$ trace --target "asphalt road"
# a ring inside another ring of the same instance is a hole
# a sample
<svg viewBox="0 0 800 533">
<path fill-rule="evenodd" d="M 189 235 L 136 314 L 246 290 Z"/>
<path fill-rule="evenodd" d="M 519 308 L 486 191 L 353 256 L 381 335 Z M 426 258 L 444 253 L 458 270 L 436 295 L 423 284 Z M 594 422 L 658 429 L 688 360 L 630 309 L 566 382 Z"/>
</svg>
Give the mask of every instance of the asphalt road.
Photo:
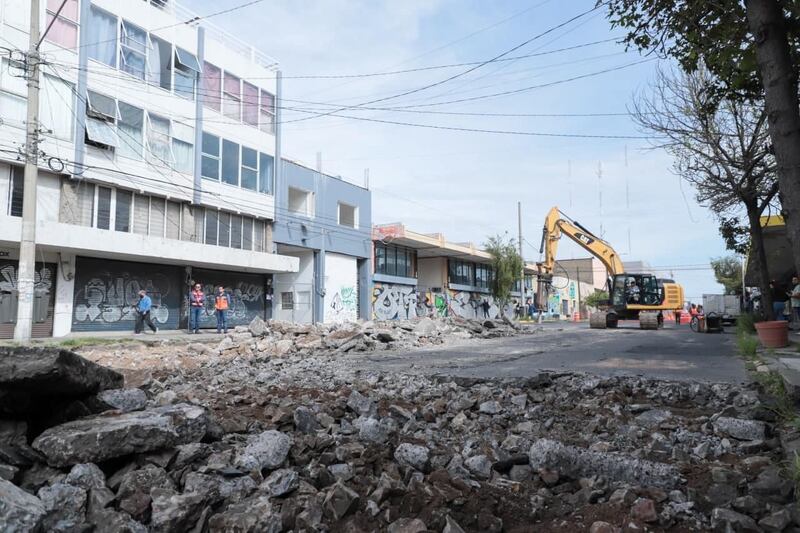
<svg viewBox="0 0 800 533">
<path fill-rule="evenodd" d="M 509 378 L 532 377 L 543 370 L 587 372 L 602 375 L 637 375 L 662 379 L 725 382 L 743 382 L 749 380 L 742 361 L 736 354 L 735 335 L 731 332 L 719 334 L 701 334 L 692 332 L 688 326 L 669 325 L 658 331 L 638 330 L 638 323 L 622 324 L 617 330 L 591 330 L 587 324 L 552 323 L 542 325 L 535 334 L 470 342 L 465 344 L 403 352 L 379 352 L 357 358 L 366 366 L 386 371 L 411 372 L 481 378 Z"/>
</svg>

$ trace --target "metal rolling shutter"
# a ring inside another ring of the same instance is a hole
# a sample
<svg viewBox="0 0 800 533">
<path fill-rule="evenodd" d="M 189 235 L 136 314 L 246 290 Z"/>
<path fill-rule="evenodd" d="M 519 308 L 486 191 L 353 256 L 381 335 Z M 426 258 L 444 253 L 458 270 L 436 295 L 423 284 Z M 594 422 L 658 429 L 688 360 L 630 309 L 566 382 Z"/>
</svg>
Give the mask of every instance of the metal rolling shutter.
<svg viewBox="0 0 800 533">
<path fill-rule="evenodd" d="M 183 269 L 177 266 L 118 261 L 82 257 L 78 257 L 76 264 L 75 289 L 73 301 L 72 331 L 133 331 L 136 315 L 133 307 L 138 300 L 138 291 L 145 288 L 153 301 L 152 320 L 160 329 L 178 329 L 181 316 L 181 304 L 184 297 L 183 282 Z"/>
<path fill-rule="evenodd" d="M 217 286 L 223 285 L 232 297 L 232 305 L 228 315 L 228 328 L 238 325 L 247 325 L 256 316 L 266 318 L 266 298 L 265 294 L 266 282 L 265 275 L 201 269 L 193 269 L 193 277 L 195 281 L 201 283 L 207 296 L 206 305 L 206 311 L 201 322 L 201 328 L 216 328 L 216 318 L 214 312 L 214 299 L 213 295 Z"/>
<path fill-rule="evenodd" d="M 52 337 L 57 268 L 55 264 L 45 263 L 36 263 L 36 270 L 34 320 L 32 331 L 32 338 Z M 4 315 L 0 322 L 0 339 L 12 339 L 16 322 L 16 299 L 9 298 L 8 292 L 16 290 L 17 283 L 18 261 L 14 260 L 0 260 L 0 293 L 4 293 L 0 298 L 0 312 Z M 9 312 L 12 317 L 5 317 Z"/>
</svg>

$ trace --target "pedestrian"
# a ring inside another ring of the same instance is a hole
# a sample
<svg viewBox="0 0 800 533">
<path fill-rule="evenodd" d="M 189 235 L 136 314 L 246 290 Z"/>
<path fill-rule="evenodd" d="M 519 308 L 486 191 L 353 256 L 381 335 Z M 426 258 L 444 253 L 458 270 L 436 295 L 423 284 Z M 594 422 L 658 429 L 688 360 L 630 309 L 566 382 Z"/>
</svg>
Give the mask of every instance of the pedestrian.
<svg viewBox="0 0 800 533">
<path fill-rule="evenodd" d="M 784 312 L 786 309 L 786 302 L 787 292 L 784 287 L 778 284 L 776 280 L 771 280 L 769 283 L 769 288 L 771 297 L 774 316 L 774 320 L 788 320 Z"/>
<path fill-rule="evenodd" d="M 490 317 L 489 313 L 490 305 L 488 301 L 485 297 L 481 305 L 483 312 L 483 317 L 488 319 Z"/>
<path fill-rule="evenodd" d="M 190 310 L 189 323 L 189 333 L 199 334 L 199 327 L 202 314 L 204 308 L 206 298 L 200 283 L 196 283 L 189 295 Z"/>
<path fill-rule="evenodd" d="M 677 325 L 679 326 L 681 322 L 681 318 L 682 310 L 679 309 L 674 312 L 676 326 Z"/>
<path fill-rule="evenodd" d="M 698 312 L 697 305 L 693 303 L 690 306 L 689 313 L 691 317 L 694 317 L 698 315 Z"/>
<path fill-rule="evenodd" d="M 791 305 L 793 313 L 792 314 L 793 319 L 800 322 L 800 279 L 796 274 L 792 278 L 792 282 L 793 288 L 791 294 Z"/>
<path fill-rule="evenodd" d="M 535 318 L 536 312 L 536 307 L 534 301 L 534 299 L 529 299 L 528 304 L 528 311 L 529 315 L 532 320 Z"/>
<path fill-rule="evenodd" d="M 142 333 L 145 323 L 154 333 L 158 333 L 158 329 L 151 320 L 150 315 L 152 304 L 152 300 L 147 294 L 146 290 L 140 290 L 138 294 L 140 296 L 136 306 L 136 311 L 137 313 L 134 333 L 138 334 Z"/>
<path fill-rule="evenodd" d="M 217 292 L 215 296 L 215 312 L 217 320 L 217 333 L 223 332 L 227 335 L 227 314 L 228 310 L 231 306 L 231 299 L 229 294 L 221 284 L 217 289 Z"/>
</svg>

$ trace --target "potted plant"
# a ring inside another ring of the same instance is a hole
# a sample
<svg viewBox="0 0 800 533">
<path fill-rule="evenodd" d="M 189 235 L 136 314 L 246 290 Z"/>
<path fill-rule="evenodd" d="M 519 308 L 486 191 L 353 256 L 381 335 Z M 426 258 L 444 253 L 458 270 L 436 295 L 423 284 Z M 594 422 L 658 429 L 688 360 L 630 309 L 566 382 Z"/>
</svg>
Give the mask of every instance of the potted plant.
<svg viewBox="0 0 800 533">
<path fill-rule="evenodd" d="M 788 337 L 788 322 L 783 320 L 776 320 L 772 321 L 763 321 L 754 323 L 758 338 L 762 345 L 766 348 L 782 348 L 788 346 L 789 342 Z"/>
</svg>

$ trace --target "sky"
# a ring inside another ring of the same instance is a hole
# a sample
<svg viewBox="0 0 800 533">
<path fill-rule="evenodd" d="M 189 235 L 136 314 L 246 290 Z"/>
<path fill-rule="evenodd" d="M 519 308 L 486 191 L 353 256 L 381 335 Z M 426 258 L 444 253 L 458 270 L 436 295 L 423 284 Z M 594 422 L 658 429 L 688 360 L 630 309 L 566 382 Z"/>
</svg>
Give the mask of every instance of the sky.
<svg viewBox="0 0 800 533">
<path fill-rule="evenodd" d="M 617 42 L 624 32 L 611 27 L 603 10 L 591 11 L 596 0 L 266 0 L 212 20 L 278 60 L 282 72 L 284 107 L 282 138 L 284 155 L 314 167 L 321 152 L 323 171 L 362 185 L 368 168 L 373 223 L 403 222 L 410 230 L 427 233 L 442 232 L 449 241 L 482 243 L 493 234 L 517 235 L 517 202 L 522 202 L 524 253 L 526 261 L 538 261 L 542 224 L 547 211 L 554 205 L 611 243 L 625 261 L 644 260 L 683 285 L 688 299 L 699 300 L 704 293 L 719 293 L 708 259 L 727 254 L 712 214 L 694 200 L 694 191 L 671 172 L 671 156 L 652 146 L 628 116 L 540 116 L 551 115 L 626 113 L 634 93 L 646 91 L 658 65 L 669 68 L 669 61 L 639 54 Z M 525 58 L 380 76 L 309 80 L 303 76 L 337 76 L 394 71 L 490 60 L 515 48 L 502 58 L 539 54 Z M 442 127 L 563 135 L 567 137 L 459 131 L 382 123 L 373 120 L 421 124 Z M 338 111 L 336 104 L 384 109 L 347 109 L 335 113 L 372 120 L 313 115 L 309 110 Z M 219 1 L 198 0 L 191 7 L 201 15 L 225 8 Z M 586 253 L 563 238 L 559 258 L 586 257 Z M 439 104 L 520 89 L 514 94 Z M 574 135 L 632 138 L 588 138 Z M 528 116 L 489 116 L 485 114 L 508 114 Z M 232 7 L 244 2 L 228 0 Z"/>
</svg>

